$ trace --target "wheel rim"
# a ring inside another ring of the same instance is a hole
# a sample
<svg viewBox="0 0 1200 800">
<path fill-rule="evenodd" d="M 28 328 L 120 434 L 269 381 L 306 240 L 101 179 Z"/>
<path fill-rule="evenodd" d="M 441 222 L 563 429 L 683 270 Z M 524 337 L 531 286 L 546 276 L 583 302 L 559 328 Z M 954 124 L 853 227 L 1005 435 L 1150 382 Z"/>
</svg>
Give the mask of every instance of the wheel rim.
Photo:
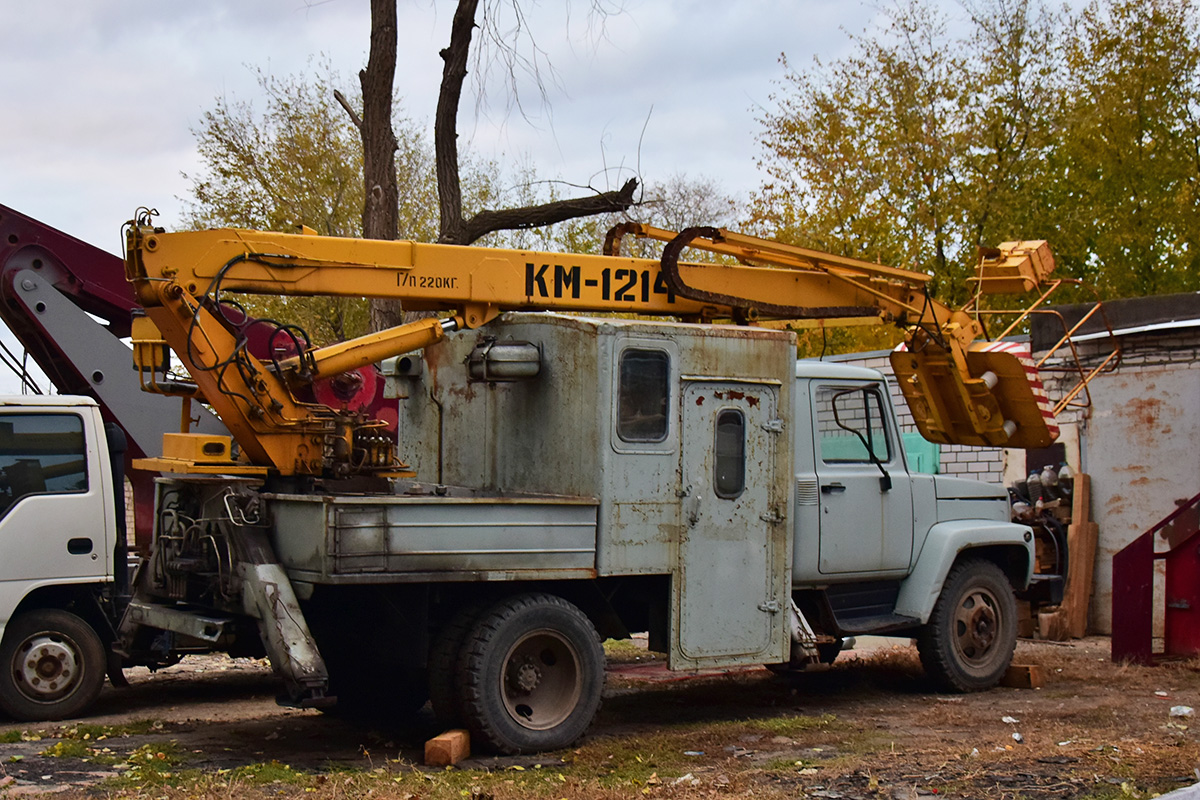
<svg viewBox="0 0 1200 800">
<path fill-rule="evenodd" d="M 59 632 L 43 631 L 28 636 L 17 648 L 14 654 L 12 665 L 16 688 L 28 699 L 40 703 L 50 703 L 61 699 L 75 690 L 83 676 L 83 668 L 78 645 L 69 637 Z"/>
<path fill-rule="evenodd" d="M 564 722 L 576 708 L 582 692 L 582 674 L 578 652 L 569 640 L 559 633 L 551 630 L 539 630 L 525 634 L 510 649 L 505 658 L 501 678 L 501 695 L 508 714 L 518 725 L 531 730 L 547 730 Z"/>
<path fill-rule="evenodd" d="M 994 651 L 1000 634 L 1001 614 L 998 601 L 992 593 L 982 588 L 974 588 L 965 593 L 956 611 L 954 623 L 955 627 L 955 646 L 963 662 L 972 667 L 986 667 Z"/>
</svg>

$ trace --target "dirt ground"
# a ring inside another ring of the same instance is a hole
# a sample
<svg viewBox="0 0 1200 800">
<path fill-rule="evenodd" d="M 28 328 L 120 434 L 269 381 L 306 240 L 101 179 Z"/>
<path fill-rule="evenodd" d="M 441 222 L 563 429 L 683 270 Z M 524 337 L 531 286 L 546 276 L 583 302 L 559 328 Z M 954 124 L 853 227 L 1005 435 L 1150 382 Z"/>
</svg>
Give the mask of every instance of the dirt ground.
<svg viewBox="0 0 1200 800">
<path fill-rule="evenodd" d="M 1200 731 L 1189 707 L 1200 707 L 1200 664 L 1193 662 L 1150 668 L 1110 663 L 1107 638 L 1091 638 L 1067 645 L 1021 642 L 1014 662 L 1040 665 L 1046 680 L 1039 690 L 1000 688 L 982 694 L 954 696 L 935 693 L 921 672 L 913 648 L 904 642 L 867 653 L 851 653 L 832 668 L 783 678 L 758 668 L 694 677 L 665 672 L 653 656 L 628 646 L 616 648 L 603 710 L 586 739 L 574 751 L 513 758 L 474 757 L 451 771 L 421 768 L 423 741 L 439 732 L 428 709 L 405 724 L 379 727 L 275 705 L 276 682 L 263 663 L 211 657 L 190 660 L 155 675 L 132 670 L 130 689 L 106 688 L 91 718 L 62 724 L 9 724 L 0 719 L 0 797 L 62 791 L 63 796 L 176 797 L 282 796 L 431 798 L 468 796 L 480 800 L 514 797 L 810 797 L 851 800 L 881 797 L 897 800 L 927 796 L 1020 798 L 1149 797 L 1200 781 Z"/>
</svg>

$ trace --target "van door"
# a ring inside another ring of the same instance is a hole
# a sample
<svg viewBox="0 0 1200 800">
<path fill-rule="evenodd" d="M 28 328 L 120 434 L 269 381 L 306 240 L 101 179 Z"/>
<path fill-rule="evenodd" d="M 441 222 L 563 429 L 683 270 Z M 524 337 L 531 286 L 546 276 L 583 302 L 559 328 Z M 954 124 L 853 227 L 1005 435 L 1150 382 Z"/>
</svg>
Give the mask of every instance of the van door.
<svg viewBox="0 0 1200 800">
<path fill-rule="evenodd" d="M 772 386 L 724 382 L 690 381 L 683 393 L 681 467 L 682 521 L 675 585 L 676 632 L 672 666 L 708 661 L 727 665 L 781 660 L 786 632 L 779 603 L 786 602 L 786 587 L 790 578 L 786 556 L 784 514 L 786 503 L 777 490 L 775 450 L 782 426 L 777 417 L 778 390 Z"/>
<path fill-rule="evenodd" d="M 819 571 L 824 574 L 907 572 L 912 554 L 913 540 L 912 489 L 886 391 L 882 383 L 842 383 L 816 384 L 812 396 L 820 511 Z"/>
</svg>

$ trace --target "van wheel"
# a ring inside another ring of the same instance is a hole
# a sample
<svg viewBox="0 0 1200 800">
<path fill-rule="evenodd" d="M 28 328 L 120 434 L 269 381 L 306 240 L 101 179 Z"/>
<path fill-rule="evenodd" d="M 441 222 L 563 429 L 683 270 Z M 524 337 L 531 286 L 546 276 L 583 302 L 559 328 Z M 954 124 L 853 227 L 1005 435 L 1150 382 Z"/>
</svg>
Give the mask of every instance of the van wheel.
<svg viewBox="0 0 1200 800">
<path fill-rule="evenodd" d="M 38 609 L 20 615 L 7 626 L 0 648 L 0 664 L 5 669 L 0 681 L 0 708 L 13 718 L 23 721 L 59 720 L 79 715 L 96 699 L 102 688 L 107 662 L 103 645 L 98 635 L 83 619 L 69 612 L 53 609 Z"/>
<path fill-rule="evenodd" d="M 585 614 L 574 605 L 552 594 L 523 594 L 506 599 L 484 612 L 465 639 L 458 667 L 462 710 L 473 740 L 503 754 L 513 754 L 565 748 L 582 736 L 599 710 L 604 679 L 604 655 L 597 632 Z"/>
<path fill-rule="evenodd" d="M 1012 588 L 1004 574 L 997 565 L 989 561 L 976 559 L 962 562 L 950 571 L 928 623 L 920 630 L 917 640 L 919 654 L 925 670 L 945 691 L 966 692 L 988 689 L 997 684 L 1010 664 L 1016 641 L 1016 606 Z"/>
</svg>

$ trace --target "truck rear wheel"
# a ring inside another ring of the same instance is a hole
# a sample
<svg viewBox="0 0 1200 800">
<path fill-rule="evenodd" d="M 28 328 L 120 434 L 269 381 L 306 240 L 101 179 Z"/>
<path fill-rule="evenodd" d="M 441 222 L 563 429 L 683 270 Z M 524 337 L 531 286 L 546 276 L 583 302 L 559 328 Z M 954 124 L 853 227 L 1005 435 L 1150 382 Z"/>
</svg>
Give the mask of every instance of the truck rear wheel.
<svg viewBox="0 0 1200 800">
<path fill-rule="evenodd" d="M 604 656 L 596 630 L 580 609 L 559 597 L 546 594 L 523 594 L 504 600 L 485 611 L 465 639 L 458 666 L 462 710 L 474 740 L 501 753 L 512 754 L 565 748 L 583 735 L 599 709 L 604 679 Z"/>
<path fill-rule="evenodd" d="M 94 701 L 101 691 L 106 671 L 105 651 L 99 636 L 83 619 L 71 613 L 55 609 L 37 609 L 23 614 L 11 621 L 0 644 L 0 663 L 5 668 L 0 680 L 0 708 L 13 718 L 24 721 L 58 720 L 78 715 Z"/>
<path fill-rule="evenodd" d="M 929 620 L 917 637 L 918 650 L 925 670 L 944 690 L 962 692 L 985 690 L 997 684 L 1010 664 L 1016 641 L 1016 606 L 1011 585 L 999 567 L 990 561 L 976 559 L 962 562 L 951 569 Z"/>
<path fill-rule="evenodd" d="M 458 663 L 468 635 L 474 627 L 483 610 L 479 604 L 469 604 L 459 610 L 444 623 L 434 638 L 429 657 L 429 698 L 439 724 L 449 728 L 462 726 L 464 718 L 460 693 L 461 680 L 458 674 Z"/>
</svg>

